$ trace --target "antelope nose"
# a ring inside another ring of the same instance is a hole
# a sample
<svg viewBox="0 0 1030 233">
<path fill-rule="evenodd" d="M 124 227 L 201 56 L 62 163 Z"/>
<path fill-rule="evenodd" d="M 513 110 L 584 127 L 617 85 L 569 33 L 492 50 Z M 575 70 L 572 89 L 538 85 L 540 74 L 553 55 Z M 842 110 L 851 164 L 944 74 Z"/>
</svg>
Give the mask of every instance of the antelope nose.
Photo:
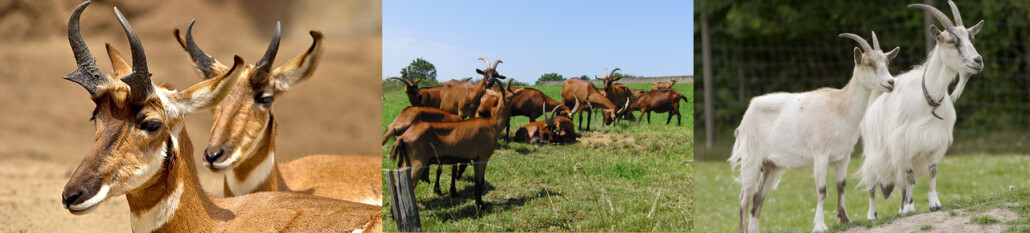
<svg viewBox="0 0 1030 233">
<path fill-rule="evenodd" d="M 205 159 L 209 164 L 212 164 L 217 160 L 223 155 L 223 151 L 221 149 L 209 148 L 207 149 L 204 151 Z"/>
<path fill-rule="evenodd" d="M 66 193 L 68 192 L 62 193 L 62 203 L 66 209 L 68 208 L 80 198 L 82 192 L 80 191 L 76 191 L 72 193 Z"/>
</svg>

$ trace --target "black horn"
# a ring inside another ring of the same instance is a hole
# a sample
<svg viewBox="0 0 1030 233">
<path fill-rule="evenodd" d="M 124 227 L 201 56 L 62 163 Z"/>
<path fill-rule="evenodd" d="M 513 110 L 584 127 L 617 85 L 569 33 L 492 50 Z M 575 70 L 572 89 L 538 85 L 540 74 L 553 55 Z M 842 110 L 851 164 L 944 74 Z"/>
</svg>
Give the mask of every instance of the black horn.
<svg viewBox="0 0 1030 233">
<path fill-rule="evenodd" d="M 129 41 L 132 59 L 132 72 L 120 79 L 130 87 L 130 91 L 128 100 L 132 103 L 140 103 L 153 92 L 153 86 L 150 78 L 152 74 L 149 72 L 145 53 L 139 38 L 121 12 L 115 6 L 114 10 L 118 19 L 126 34 Z"/>
<path fill-rule="evenodd" d="M 273 38 L 268 47 L 264 55 L 261 59 L 256 66 L 257 71 L 267 77 L 271 70 L 271 67 L 273 64 L 279 47 L 281 35 L 281 27 L 280 22 L 277 22 L 274 32 Z"/>
<path fill-rule="evenodd" d="M 99 69 L 96 65 L 96 62 L 82 36 L 80 30 L 79 21 L 81 14 L 90 3 L 88 0 L 77 6 L 70 17 L 68 24 L 68 37 L 77 65 L 77 69 L 62 78 L 79 84 L 85 88 L 92 96 L 96 96 L 98 91 L 98 86 L 108 81 L 106 77 Z"/>
<path fill-rule="evenodd" d="M 192 35 L 192 28 L 197 20 L 193 18 L 189 24 L 188 24 L 185 35 L 186 48 L 193 61 L 195 62 L 195 67 L 200 70 L 204 73 L 205 78 L 210 78 L 214 77 L 218 75 L 214 71 L 210 69 L 212 64 L 216 62 L 214 58 L 208 55 L 201 49 L 196 44 L 194 39 Z"/>
</svg>

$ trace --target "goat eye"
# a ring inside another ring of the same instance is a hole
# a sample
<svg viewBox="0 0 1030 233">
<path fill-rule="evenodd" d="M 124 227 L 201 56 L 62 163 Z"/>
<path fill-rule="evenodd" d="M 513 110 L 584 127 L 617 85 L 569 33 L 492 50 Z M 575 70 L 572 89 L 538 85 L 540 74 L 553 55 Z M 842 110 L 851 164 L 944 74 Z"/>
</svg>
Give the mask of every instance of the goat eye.
<svg viewBox="0 0 1030 233">
<path fill-rule="evenodd" d="M 145 131 L 152 132 L 156 131 L 162 127 L 163 125 L 164 124 L 158 121 L 150 120 L 151 121 L 147 121 L 143 122 L 140 126 L 140 129 Z"/>
</svg>

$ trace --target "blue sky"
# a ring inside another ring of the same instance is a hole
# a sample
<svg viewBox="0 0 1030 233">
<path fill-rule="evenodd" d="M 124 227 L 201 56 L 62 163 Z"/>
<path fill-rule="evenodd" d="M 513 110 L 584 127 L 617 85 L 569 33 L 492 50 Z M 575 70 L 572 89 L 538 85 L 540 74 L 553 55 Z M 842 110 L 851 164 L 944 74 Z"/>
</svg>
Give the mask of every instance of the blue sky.
<svg viewBox="0 0 1030 233">
<path fill-rule="evenodd" d="M 693 75 L 693 1 L 662 0 L 658 1 L 406 1 L 383 1 L 383 78 L 399 76 L 399 70 L 417 57 L 421 57 L 434 64 L 440 81 L 465 77 L 482 77 L 474 72 L 485 67 L 479 57 L 504 60 L 497 68 L 502 75 L 522 81 L 532 83 L 543 74 L 554 72 L 566 77 L 584 75 L 601 76 L 606 68 L 620 67 L 622 73 L 644 76 Z"/>
</svg>

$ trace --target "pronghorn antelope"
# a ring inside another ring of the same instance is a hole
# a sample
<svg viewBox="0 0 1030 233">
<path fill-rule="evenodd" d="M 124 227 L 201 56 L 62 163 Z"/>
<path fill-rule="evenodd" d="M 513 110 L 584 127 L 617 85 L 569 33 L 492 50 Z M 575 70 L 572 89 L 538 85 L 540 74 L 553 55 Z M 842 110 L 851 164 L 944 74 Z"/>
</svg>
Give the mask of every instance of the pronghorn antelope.
<svg viewBox="0 0 1030 233">
<path fill-rule="evenodd" d="M 219 172 L 224 171 L 224 195 L 234 196 L 263 191 L 304 191 L 314 195 L 381 206 L 381 158 L 377 156 L 347 155 L 316 155 L 308 156 L 286 163 L 275 163 L 275 138 L 277 127 L 273 112 L 274 100 L 283 94 L 291 87 L 311 77 L 322 54 L 322 34 L 317 31 L 309 32 L 314 41 L 309 49 L 281 66 L 272 69 L 280 39 L 280 29 L 277 23 L 273 39 L 263 58 L 255 65 L 250 65 L 240 68 L 242 78 L 233 83 L 230 91 L 213 109 L 215 123 L 212 127 L 209 145 L 204 151 L 205 165 L 213 171 Z M 224 64 L 204 53 L 196 44 L 191 33 L 195 20 L 189 23 L 184 38 L 176 28 L 175 34 L 182 47 L 193 61 L 198 74 L 205 80 L 227 74 Z"/>
<path fill-rule="evenodd" d="M 243 60 L 237 56 L 226 74 L 203 81 L 182 91 L 153 86 L 142 44 L 137 35 L 116 7 L 114 11 L 128 38 L 132 59 L 131 67 L 116 51 L 109 51 L 115 68 L 115 78 L 100 71 L 80 32 L 79 25 L 80 15 L 88 5 L 88 1 L 79 5 L 72 13 L 68 25 L 69 40 L 78 68 L 63 78 L 84 86 L 96 106 L 92 118 L 96 125 L 95 143 L 71 176 L 62 193 L 62 203 L 72 214 L 86 214 L 110 198 L 125 194 L 130 210 L 131 224 L 133 232 L 142 232 L 289 231 L 323 231 L 327 229 L 353 231 L 381 231 L 381 207 L 286 192 L 266 192 L 231 198 L 210 198 L 201 188 L 191 151 L 192 145 L 184 126 L 184 117 L 192 112 L 211 107 L 227 94 L 232 85 L 242 74 Z"/>
<path fill-rule="evenodd" d="M 521 88 L 514 90 L 510 89 L 510 79 L 507 86 L 502 88 L 499 98 L 500 102 L 490 118 L 475 118 L 459 122 L 421 122 L 413 125 L 401 135 L 396 137 L 396 142 L 391 152 L 391 156 L 397 157 L 401 168 L 405 163 L 412 168 L 412 179 L 416 188 L 419 180 L 423 177 L 428 165 L 434 163 L 463 163 L 470 160 L 474 161 L 475 188 L 476 202 L 477 206 L 484 206 L 482 199 L 484 188 L 484 179 L 486 166 L 496 147 L 498 136 L 505 125 L 509 114 L 509 110 L 512 97 L 521 92 Z"/>
<path fill-rule="evenodd" d="M 474 83 L 452 80 L 445 82 L 441 91 L 441 103 L 440 108 L 445 111 L 456 114 L 464 118 L 470 117 L 474 116 L 483 95 L 486 91 L 493 80 L 507 78 L 496 71 L 496 66 L 503 61 L 497 60 L 491 65 L 488 58 L 478 58 L 486 63 L 486 70 L 476 69 L 476 72 L 484 76 L 478 83 Z"/>
</svg>

